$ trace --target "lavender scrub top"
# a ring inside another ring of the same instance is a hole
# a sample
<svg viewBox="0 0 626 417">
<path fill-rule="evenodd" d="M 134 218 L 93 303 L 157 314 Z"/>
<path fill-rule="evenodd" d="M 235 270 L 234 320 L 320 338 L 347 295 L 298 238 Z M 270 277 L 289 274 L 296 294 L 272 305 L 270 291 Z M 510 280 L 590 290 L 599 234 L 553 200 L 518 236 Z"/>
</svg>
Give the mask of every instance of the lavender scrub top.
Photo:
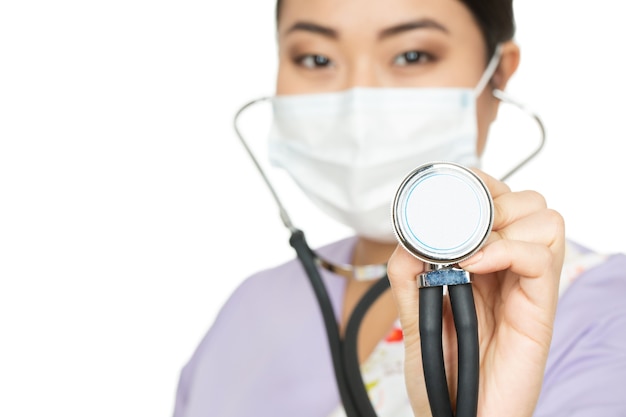
<svg viewBox="0 0 626 417">
<path fill-rule="evenodd" d="M 211 328 L 181 372 L 173 415 L 180 417 L 325 417 L 335 413 L 340 402 L 319 308 L 307 278 L 296 259 L 277 267 L 257 273 L 243 282 L 223 306 Z M 541 395 L 534 417 L 626 417 L 626 254 L 614 254 L 592 262 L 586 268 L 584 263 L 574 264 L 576 279 L 564 291 L 559 300 L 553 338 Z M 344 278 L 322 269 L 321 274 L 330 296 L 337 318 L 341 310 L 345 285 Z M 355 240 L 350 237 L 317 250 L 324 257 L 345 264 L 351 257 Z M 574 245 L 580 253 L 587 253 L 586 249 Z"/>
</svg>

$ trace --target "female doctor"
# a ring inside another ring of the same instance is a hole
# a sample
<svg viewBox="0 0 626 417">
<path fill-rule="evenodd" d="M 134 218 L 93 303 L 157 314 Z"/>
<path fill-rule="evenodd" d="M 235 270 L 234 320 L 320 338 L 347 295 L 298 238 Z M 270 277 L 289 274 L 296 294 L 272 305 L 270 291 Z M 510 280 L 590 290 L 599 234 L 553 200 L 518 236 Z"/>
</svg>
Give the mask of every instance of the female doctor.
<svg viewBox="0 0 626 417">
<path fill-rule="evenodd" d="M 617 395 L 610 399 L 603 384 L 618 386 L 624 374 L 624 320 L 599 332 L 607 343 L 597 352 L 567 316 L 589 331 L 603 313 L 577 296 L 575 285 L 568 289 L 576 303 L 565 304 L 555 322 L 566 244 L 562 217 L 535 191 L 511 191 L 508 186 L 478 169 L 490 126 L 501 103 L 494 92 L 503 90 L 519 64 L 520 51 L 512 40 L 515 28 L 511 0 L 279 0 L 277 4 L 277 33 L 279 61 L 269 157 L 275 165 L 284 168 L 320 208 L 355 231 L 355 236 L 315 250 L 338 264 L 386 265 L 391 289 L 378 298 L 363 319 L 358 344 L 358 359 L 370 400 L 379 416 L 430 416 L 421 361 L 417 275 L 424 271 L 424 264 L 395 243 L 389 218 L 389 201 L 405 173 L 422 162 L 447 160 L 473 167 L 488 187 L 494 201 L 494 227 L 483 249 L 460 265 L 473 274 L 473 290 L 479 327 L 480 374 L 478 416 L 585 415 L 624 415 Z M 344 416 L 334 375 L 323 323 L 313 293 L 300 264 L 295 260 L 249 277 L 227 300 L 216 320 L 180 376 L 174 417 L 213 416 L 217 417 Z M 354 308 L 374 282 L 320 269 L 342 335 Z M 444 302 L 443 347 L 451 399 L 455 398 L 456 337 L 449 304 Z M 579 248 L 566 250 L 580 263 L 577 272 L 625 260 L 600 258 Z M 588 303 L 602 299 L 615 308 L 610 293 L 589 297 Z M 357 146 L 367 165 L 356 163 L 349 151 Z M 558 334 L 559 324 L 572 333 Z M 615 276 L 607 272 L 600 281 Z"/>
</svg>

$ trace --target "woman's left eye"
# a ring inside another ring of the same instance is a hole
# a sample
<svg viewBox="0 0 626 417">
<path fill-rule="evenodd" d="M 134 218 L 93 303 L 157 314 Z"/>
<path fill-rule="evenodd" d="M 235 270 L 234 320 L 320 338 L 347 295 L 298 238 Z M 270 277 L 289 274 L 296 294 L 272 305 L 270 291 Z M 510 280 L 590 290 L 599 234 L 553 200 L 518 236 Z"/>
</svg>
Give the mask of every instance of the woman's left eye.
<svg viewBox="0 0 626 417">
<path fill-rule="evenodd" d="M 404 66 L 418 64 L 427 62 L 432 58 L 429 54 L 419 51 L 409 51 L 396 56 L 393 61 L 393 64 L 399 66 Z"/>
<path fill-rule="evenodd" d="M 317 54 L 308 54 L 296 58 L 296 62 L 300 65 L 308 69 L 316 69 L 332 67 L 335 64 L 329 58 L 323 55 Z"/>
</svg>

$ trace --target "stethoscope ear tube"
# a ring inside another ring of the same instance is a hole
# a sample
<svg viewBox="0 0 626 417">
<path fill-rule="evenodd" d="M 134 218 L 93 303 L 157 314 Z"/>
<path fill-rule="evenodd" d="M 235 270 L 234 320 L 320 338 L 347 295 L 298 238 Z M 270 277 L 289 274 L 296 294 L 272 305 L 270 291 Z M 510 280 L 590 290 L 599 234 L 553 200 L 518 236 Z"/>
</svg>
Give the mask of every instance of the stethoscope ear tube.
<svg viewBox="0 0 626 417">
<path fill-rule="evenodd" d="M 312 251 L 307 243 L 303 232 L 294 225 L 268 177 L 245 140 L 238 127 L 239 116 L 248 108 L 257 103 L 269 100 L 268 96 L 247 103 L 236 113 L 233 122 L 235 132 L 262 177 L 279 208 L 281 219 L 290 233 L 290 244 L 294 249 L 311 285 L 322 315 L 338 391 L 347 417 L 376 417 L 376 413 L 370 400 L 361 376 L 357 345 L 360 325 L 366 312 L 374 302 L 390 285 L 385 271 L 382 275 L 377 267 L 372 276 L 372 265 L 361 266 L 341 265 L 333 264 Z M 343 341 L 341 337 L 331 301 L 317 268 L 318 265 L 341 275 L 351 274 L 358 279 L 379 279 L 359 301 L 348 322 Z"/>
<path fill-rule="evenodd" d="M 343 340 L 341 339 L 338 326 L 331 301 L 317 268 L 316 254 L 311 250 L 307 243 L 303 232 L 297 229 L 293 229 L 290 239 L 290 245 L 294 248 L 312 286 L 323 317 L 325 327 L 338 389 L 345 412 L 347 417 L 376 417 L 376 412 L 370 400 L 361 375 L 358 352 L 358 335 L 363 318 L 371 306 L 390 285 L 387 276 L 383 277 L 370 287 L 364 296 L 359 300 L 348 321 Z"/>
<path fill-rule="evenodd" d="M 362 377 L 358 351 L 358 336 L 361 324 L 364 317 L 373 303 L 377 300 L 380 295 L 390 288 L 390 283 L 386 275 L 372 285 L 359 301 L 353 311 L 347 324 L 344 336 L 344 365 L 348 383 L 350 386 L 356 406 L 359 411 L 358 417 L 376 417 L 377 415 L 368 394 Z"/>
<path fill-rule="evenodd" d="M 338 325 L 334 315 L 334 310 L 328 294 L 316 266 L 315 257 L 307 243 L 303 232 L 296 229 L 292 231 L 289 242 L 291 246 L 295 249 L 297 256 L 301 263 L 312 286 L 322 314 L 331 353 L 332 362 L 339 393 L 347 416 L 358 416 L 356 409 L 355 410 L 349 387 L 341 364 L 342 358 L 342 343 L 340 337 Z"/>
<path fill-rule="evenodd" d="M 500 177 L 500 181 L 505 181 L 531 160 L 537 156 L 540 151 L 544 148 L 546 141 L 546 130 L 542 119 L 535 113 L 500 89 L 494 89 L 492 92 L 493 96 L 500 100 L 501 102 L 510 104 L 522 111 L 532 118 L 538 126 L 540 133 L 540 141 L 537 147 L 528 155 L 502 176 Z"/>
</svg>

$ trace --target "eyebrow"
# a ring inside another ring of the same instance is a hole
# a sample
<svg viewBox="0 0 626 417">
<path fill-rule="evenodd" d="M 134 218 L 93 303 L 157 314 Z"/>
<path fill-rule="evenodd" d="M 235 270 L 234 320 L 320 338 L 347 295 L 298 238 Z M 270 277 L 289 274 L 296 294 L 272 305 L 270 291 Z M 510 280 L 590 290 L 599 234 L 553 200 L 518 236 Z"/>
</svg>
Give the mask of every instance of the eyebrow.
<svg viewBox="0 0 626 417">
<path fill-rule="evenodd" d="M 383 39 L 409 31 L 413 30 L 422 29 L 433 29 L 438 30 L 447 34 L 450 33 L 446 27 L 432 19 L 425 18 L 400 24 L 383 30 L 379 32 L 379 39 Z"/>
<path fill-rule="evenodd" d="M 405 32 L 420 29 L 434 29 L 448 34 L 449 32 L 446 27 L 432 19 L 425 18 L 396 25 L 385 29 L 379 32 L 378 38 L 382 40 Z M 304 21 L 299 21 L 292 25 L 284 34 L 289 34 L 294 32 L 301 31 L 318 34 L 331 39 L 338 39 L 339 35 L 338 30 L 312 22 Z"/>
<path fill-rule="evenodd" d="M 300 21 L 291 26 L 284 34 L 289 34 L 298 31 L 302 31 L 319 34 L 326 37 L 333 39 L 338 39 L 338 32 L 334 29 L 317 24 L 312 22 Z"/>
</svg>

